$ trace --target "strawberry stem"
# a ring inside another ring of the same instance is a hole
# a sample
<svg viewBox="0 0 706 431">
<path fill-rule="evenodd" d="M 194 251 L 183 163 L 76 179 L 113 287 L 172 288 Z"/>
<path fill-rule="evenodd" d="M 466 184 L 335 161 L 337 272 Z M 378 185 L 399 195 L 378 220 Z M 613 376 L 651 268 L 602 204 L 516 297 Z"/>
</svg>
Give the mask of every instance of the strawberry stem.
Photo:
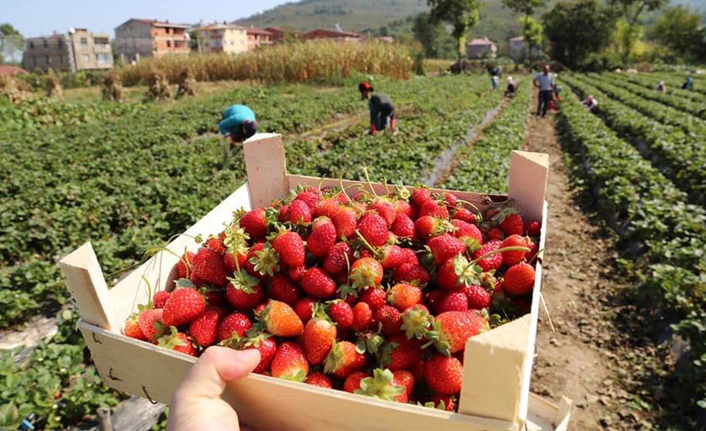
<svg viewBox="0 0 706 431">
<path fill-rule="evenodd" d="M 368 173 L 367 167 L 363 167 L 364 171 L 365 177 L 369 187 L 370 187 L 372 194 L 377 198 L 378 196 L 374 189 L 374 188 L 371 181 L 370 180 Z"/>
<path fill-rule="evenodd" d="M 472 261 L 471 263 L 474 264 L 481 260 L 494 255 L 500 253 L 507 251 L 524 251 L 529 253 L 530 249 L 526 247 L 514 246 L 512 247 L 506 247 L 497 249 L 493 251 L 487 253 Z"/>
</svg>

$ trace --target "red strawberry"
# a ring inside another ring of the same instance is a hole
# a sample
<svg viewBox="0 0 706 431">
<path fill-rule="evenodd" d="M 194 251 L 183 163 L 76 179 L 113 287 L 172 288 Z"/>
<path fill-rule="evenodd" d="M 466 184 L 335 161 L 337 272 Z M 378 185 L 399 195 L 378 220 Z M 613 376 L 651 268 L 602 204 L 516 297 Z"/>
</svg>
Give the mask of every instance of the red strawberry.
<svg viewBox="0 0 706 431">
<path fill-rule="evenodd" d="M 416 212 L 413 206 L 408 202 L 404 200 L 398 199 L 400 200 L 395 201 L 394 206 L 397 214 L 403 214 L 410 219 L 416 218 Z"/>
<path fill-rule="evenodd" d="M 478 217 L 472 212 L 468 209 L 463 207 L 456 210 L 452 217 L 453 219 L 457 219 L 472 224 L 476 224 L 478 221 Z"/>
<path fill-rule="evenodd" d="M 441 301 L 445 295 L 445 291 L 439 290 L 433 290 L 426 293 L 426 297 L 424 302 L 434 314 L 438 314 L 438 308 Z"/>
<path fill-rule="evenodd" d="M 138 325 L 144 336 L 149 341 L 155 343 L 159 337 L 163 334 L 164 327 L 163 322 L 163 309 L 146 309 L 139 314 L 138 321 Z"/>
<path fill-rule="evenodd" d="M 356 350 L 355 344 L 347 341 L 339 341 L 333 345 L 325 360 L 324 367 L 324 372 L 340 378 L 345 378 L 350 374 L 363 368 L 366 363 L 366 356 Z"/>
<path fill-rule="evenodd" d="M 401 248 L 400 255 L 400 261 L 401 261 L 400 265 L 406 263 L 411 263 L 415 265 L 419 265 L 419 261 L 416 254 L 413 249 L 407 248 Z"/>
<path fill-rule="evenodd" d="M 191 271 L 196 254 L 192 252 L 185 252 L 184 254 L 176 265 L 177 274 L 178 278 L 190 278 Z"/>
<path fill-rule="evenodd" d="M 388 297 L 391 303 L 399 310 L 404 310 L 421 302 L 422 298 L 422 292 L 420 288 L 414 285 L 403 283 L 397 283 L 389 291 Z"/>
<path fill-rule="evenodd" d="M 517 264 L 525 258 L 527 252 L 518 250 L 502 251 L 503 265 L 510 266 Z M 514 234 L 507 237 L 501 244 L 500 248 L 513 247 L 527 247 L 528 249 L 530 239 Z"/>
<path fill-rule="evenodd" d="M 239 226 L 252 238 L 261 238 L 267 236 L 268 224 L 266 217 L 266 211 L 262 208 L 257 208 L 246 213 L 239 221 Z"/>
<path fill-rule="evenodd" d="M 417 281 L 420 285 L 424 285 L 429 282 L 430 278 L 429 273 L 423 268 L 421 266 L 410 263 L 405 263 L 396 268 L 393 275 L 394 281 L 398 283 L 405 282 L 412 282 Z"/>
<path fill-rule="evenodd" d="M 463 292 L 459 291 L 451 291 L 446 293 L 439 303 L 437 307 L 437 313 L 441 313 L 449 311 L 468 311 L 468 300 L 466 296 Z"/>
<path fill-rule="evenodd" d="M 415 235 L 418 240 L 423 241 L 432 236 L 440 234 L 442 232 L 441 225 L 441 221 L 435 217 L 429 216 L 423 216 L 418 218 L 415 222 Z"/>
<path fill-rule="evenodd" d="M 430 216 L 442 219 L 449 219 L 449 214 L 448 209 L 444 206 L 440 205 L 433 200 L 427 200 L 422 206 L 419 211 L 419 217 Z"/>
<path fill-rule="evenodd" d="M 261 359 L 258 365 L 253 371 L 255 373 L 263 373 L 269 370 L 272 361 L 277 351 L 278 347 L 274 339 L 269 337 L 269 334 L 261 333 L 260 334 L 250 337 L 245 343 L 244 347 L 250 347 L 259 350 L 261 357 Z"/>
<path fill-rule="evenodd" d="M 227 273 L 233 273 L 237 271 L 238 267 L 242 269 L 247 269 L 247 253 L 240 253 L 234 254 L 227 251 L 223 256 L 223 262 Z M 237 259 L 237 264 L 235 263 Z"/>
<path fill-rule="evenodd" d="M 455 208 L 458 202 L 458 197 L 451 193 L 447 192 L 445 193 L 444 194 L 444 202 L 447 207 L 451 209 Z"/>
<path fill-rule="evenodd" d="M 394 334 L 400 332 L 402 323 L 401 314 L 395 307 L 388 305 L 384 305 L 375 311 L 374 316 L 375 320 L 381 324 L 383 334 Z"/>
<path fill-rule="evenodd" d="M 535 271 L 533 267 L 526 263 L 519 263 L 509 268 L 505 274 L 504 281 L 504 287 L 507 292 L 514 296 L 524 295 L 529 292 L 533 288 L 535 280 Z"/>
<path fill-rule="evenodd" d="M 319 217 L 323 216 L 327 217 L 332 220 L 337 215 L 340 210 L 340 202 L 335 198 L 327 198 L 319 201 L 314 212 L 314 217 Z"/>
<path fill-rule="evenodd" d="M 500 228 L 494 227 L 490 229 L 489 229 L 486 235 L 489 242 L 490 241 L 499 241 L 503 239 L 504 237 L 503 231 Z"/>
<path fill-rule="evenodd" d="M 350 278 L 354 287 L 360 289 L 377 286 L 381 283 L 384 272 L 382 264 L 372 257 L 363 257 L 354 262 L 351 268 L 351 274 Z"/>
<path fill-rule="evenodd" d="M 397 215 L 397 211 L 392 203 L 384 198 L 376 198 L 368 207 L 369 210 L 373 210 L 377 212 L 385 221 L 387 225 L 387 229 L 391 227 Z"/>
<path fill-rule="evenodd" d="M 383 289 L 379 287 L 369 288 L 360 293 L 360 301 L 368 304 L 373 312 L 381 307 L 386 304 L 387 297 L 386 293 Z"/>
<path fill-rule="evenodd" d="M 329 313 L 334 322 L 342 329 L 348 329 L 352 327 L 354 322 L 354 316 L 352 307 L 347 302 L 340 300 L 335 300 L 330 303 L 329 309 Z"/>
<path fill-rule="evenodd" d="M 359 383 L 360 389 L 355 390 L 355 393 L 389 401 L 395 401 L 405 403 L 409 400 L 406 390 L 405 382 L 395 382 L 394 374 L 388 369 L 373 369 L 373 377 L 366 377 Z"/>
<path fill-rule="evenodd" d="M 304 224 L 311 223 L 312 219 L 312 211 L 308 205 L 304 201 L 300 200 L 295 200 L 289 204 L 284 220 L 296 224 Z"/>
<path fill-rule="evenodd" d="M 332 389 L 333 387 L 332 383 L 329 377 L 322 373 L 316 372 L 311 374 L 306 378 L 305 383 L 323 388 Z"/>
<path fill-rule="evenodd" d="M 294 306 L 300 298 L 300 293 L 299 289 L 294 282 L 291 281 L 286 275 L 280 274 L 276 274 L 270 281 L 268 293 L 270 298 L 283 302 L 291 306 Z"/>
<path fill-rule="evenodd" d="M 305 261 L 305 249 L 303 241 L 301 237 L 298 233 L 290 231 L 281 231 L 271 243 L 273 248 L 279 254 L 281 262 L 288 267 L 293 268 L 303 266 Z"/>
<path fill-rule="evenodd" d="M 404 370 L 393 370 L 394 377 L 393 382 L 396 386 L 400 386 L 404 388 L 407 396 L 411 395 L 414 389 L 415 381 L 414 375 L 410 371 Z"/>
<path fill-rule="evenodd" d="M 308 269 L 300 283 L 305 293 L 316 298 L 327 298 L 332 296 L 336 290 L 336 283 L 323 269 L 316 267 Z"/>
<path fill-rule="evenodd" d="M 368 304 L 364 302 L 358 302 L 353 309 L 354 320 L 352 326 L 354 331 L 361 332 L 367 329 L 372 325 L 373 321 L 373 312 Z"/>
<path fill-rule="evenodd" d="M 466 247 L 464 243 L 458 239 L 448 234 L 443 234 L 429 239 L 428 244 L 435 261 L 436 265 L 441 265 L 451 258 L 464 252 Z"/>
<path fill-rule="evenodd" d="M 370 377 L 369 374 L 363 371 L 354 371 L 345 379 L 343 387 L 344 391 L 351 393 L 355 393 L 355 391 L 360 389 L 360 384 L 363 379 Z"/>
<path fill-rule="evenodd" d="M 204 242 L 204 247 L 209 248 L 215 251 L 220 254 L 223 254 L 226 250 L 226 248 L 223 242 L 220 238 L 216 237 L 210 237 Z"/>
<path fill-rule="evenodd" d="M 311 191 L 306 190 L 301 192 L 296 196 L 296 200 L 299 200 L 305 202 L 312 212 L 316 209 L 320 196 L 316 194 Z"/>
<path fill-rule="evenodd" d="M 262 287 L 255 278 L 250 276 L 251 278 L 246 281 L 239 277 L 234 278 L 232 282 L 227 285 L 226 292 L 227 299 L 236 310 L 245 312 L 251 310 L 263 301 L 265 297 L 264 292 Z"/>
<path fill-rule="evenodd" d="M 139 318 L 138 314 L 132 314 L 127 320 L 124 329 L 124 333 L 127 337 L 134 338 L 140 340 L 146 341 L 147 339 L 140 328 L 139 323 Z"/>
<path fill-rule="evenodd" d="M 408 370 L 413 369 L 422 358 L 422 351 L 421 342 L 416 338 L 408 339 L 403 333 L 387 336 L 387 348 L 383 350 L 383 364 L 392 371 L 399 370 Z"/>
<path fill-rule="evenodd" d="M 519 235 L 523 235 L 524 231 L 524 222 L 520 214 L 515 213 L 507 215 L 501 223 L 500 226 L 505 234 L 509 236 L 515 234 Z"/>
<path fill-rule="evenodd" d="M 454 354 L 465 349 L 465 343 L 471 337 L 476 335 L 487 328 L 488 322 L 481 314 L 474 310 L 469 312 L 461 311 L 450 311 L 442 313 L 435 317 L 434 322 L 434 335 L 429 337 L 433 339 L 435 345 L 440 352 Z"/>
<path fill-rule="evenodd" d="M 447 411 L 454 412 L 456 408 L 456 398 L 452 396 L 448 395 L 443 395 L 435 394 L 431 396 L 430 401 L 434 404 L 435 408 Z"/>
<path fill-rule="evenodd" d="M 484 243 L 482 234 L 479 228 L 473 224 L 468 223 L 461 220 L 452 220 L 451 224 L 456 228 L 454 232 L 454 236 L 460 239 L 466 237 L 476 241 L 478 245 L 482 245 Z"/>
<path fill-rule="evenodd" d="M 374 213 L 368 213 L 362 217 L 358 225 L 358 231 L 363 238 L 372 246 L 379 247 L 385 244 L 389 238 L 389 233 L 386 221 L 380 216 Z"/>
<path fill-rule="evenodd" d="M 381 250 L 382 257 L 381 262 L 383 269 L 393 269 L 397 267 L 403 263 L 404 256 L 401 251 L 401 247 L 394 245 L 389 244 L 384 246 Z"/>
<path fill-rule="evenodd" d="M 209 284 L 217 286 L 223 286 L 227 284 L 227 275 L 222 256 L 218 253 L 211 249 L 205 248 L 201 248 L 194 257 L 191 275 L 191 281 L 195 284 Z"/>
<path fill-rule="evenodd" d="M 478 283 L 478 273 L 472 264 L 463 255 L 459 255 L 446 261 L 443 265 L 438 268 L 436 276 L 436 282 L 439 287 L 446 290 L 454 290 L 463 285 L 474 283 Z"/>
<path fill-rule="evenodd" d="M 525 222 L 525 231 L 528 236 L 533 237 L 539 237 L 541 233 L 541 223 L 537 221 L 533 221 L 529 222 Z"/>
<path fill-rule="evenodd" d="M 342 207 L 338 213 L 334 216 L 332 220 L 336 228 L 337 238 L 340 240 L 344 238 L 352 238 L 354 235 L 358 225 L 358 218 L 355 210 L 350 207 Z"/>
<path fill-rule="evenodd" d="M 266 247 L 265 242 L 259 242 L 250 248 L 246 256 L 246 263 L 245 268 L 248 273 L 263 281 L 265 281 L 268 277 L 267 273 L 270 272 L 274 273 L 278 269 L 279 263 L 279 255 L 273 252 L 271 247 Z"/>
<path fill-rule="evenodd" d="M 167 291 L 160 291 L 156 292 L 153 298 L 153 302 L 154 308 L 163 308 L 167 301 L 171 295 L 171 293 Z"/>
<path fill-rule="evenodd" d="M 497 253 L 478 261 L 477 263 L 482 269 L 485 272 L 498 269 L 502 266 L 502 262 L 503 258 L 501 253 Z M 493 240 L 486 243 L 482 246 L 480 250 L 475 251 L 472 256 L 474 260 L 476 260 L 486 254 L 496 251 L 501 246 L 501 242 L 497 240 Z"/>
<path fill-rule="evenodd" d="M 327 318 L 315 316 L 307 322 L 303 335 L 306 354 L 311 365 L 318 365 L 322 363 L 328 354 L 336 340 L 337 331 L 335 325 L 330 322 Z"/>
<path fill-rule="evenodd" d="M 298 300 L 294 306 L 294 310 L 304 324 L 308 322 L 312 317 L 314 304 L 316 303 L 314 299 L 307 297 L 305 297 Z"/>
<path fill-rule="evenodd" d="M 329 248 L 329 249 L 324 259 L 323 266 L 326 271 L 331 274 L 334 275 L 340 274 L 348 271 L 348 267 L 354 261 L 354 256 L 353 251 L 347 243 L 343 242 L 339 242 Z"/>
<path fill-rule="evenodd" d="M 158 341 L 159 346 L 192 356 L 197 357 L 197 351 L 191 339 L 185 334 L 177 331 L 176 327 L 171 327 L 171 332 L 160 337 Z"/>
<path fill-rule="evenodd" d="M 320 217 L 313 221 L 311 233 L 307 238 L 307 245 L 308 249 L 315 257 L 322 258 L 327 255 L 328 250 L 336 243 L 336 229 L 331 220 L 326 217 Z"/>
<path fill-rule="evenodd" d="M 181 326 L 190 322 L 204 312 L 206 305 L 204 297 L 194 288 L 183 288 L 173 292 L 163 308 L 164 312 L 162 318 L 165 326 Z"/>
<path fill-rule="evenodd" d="M 278 215 L 278 220 L 281 224 L 282 223 L 286 222 L 287 213 L 289 206 L 290 205 L 283 205 L 279 208 Z"/>
<path fill-rule="evenodd" d="M 392 232 L 399 237 L 404 238 L 410 238 L 414 236 L 414 229 L 415 225 L 413 221 L 406 214 L 402 214 L 398 213 L 393 223 L 392 228 Z"/>
<path fill-rule="evenodd" d="M 471 309 L 479 310 L 487 308 L 491 306 L 492 299 L 490 294 L 485 288 L 480 285 L 474 284 L 466 286 L 461 286 L 460 290 L 465 294 L 468 302 L 468 308 Z"/>
<path fill-rule="evenodd" d="M 289 268 L 288 275 L 291 280 L 295 282 L 299 282 L 306 272 L 306 267 L 302 265 L 302 266 L 295 267 L 293 268 Z"/>
<path fill-rule="evenodd" d="M 246 315 L 236 312 L 235 312 L 223 318 L 218 327 L 218 338 L 220 342 L 228 339 L 235 334 L 239 337 L 244 337 L 246 333 L 252 326 L 251 322 Z"/>
<path fill-rule="evenodd" d="M 211 309 L 210 308 L 194 320 L 193 320 L 189 326 L 189 334 L 191 335 L 198 345 L 205 348 L 216 343 L 218 332 L 218 328 L 221 318 L 217 310 Z"/>
<path fill-rule="evenodd" d="M 451 395 L 459 393 L 461 389 L 463 380 L 463 365 L 459 360 L 454 357 L 447 357 L 440 355 L 435 355 L 426 362 L 424 375 L 426 383 L 432 390 L 441 395 Z"/>
<path fill-rule="evenodd" d="M 412 191 L 410 198 L 414 206 L 419 210 L 427 201 L 431 200 L 431 193 L 429 189 L 420 187 Z"/>
<path fill-rule="evenodd" d="M 303 349 L 298 344 L 291 342 L 284 342 L 279 346 L 271 363 L 272 377 L 282 378 L 295 381 L 303 382 L 308 374 L 309 366 Z"/>
<path fill-rule="evenodd" d="M 268 332 L 274 335 L 282 337 L 294 337 L 302 334 L 304 329 L 302 321 L 290 306 L 281 301 L 271 300 L 259 317 L 263 321 Z"/>
</svg>

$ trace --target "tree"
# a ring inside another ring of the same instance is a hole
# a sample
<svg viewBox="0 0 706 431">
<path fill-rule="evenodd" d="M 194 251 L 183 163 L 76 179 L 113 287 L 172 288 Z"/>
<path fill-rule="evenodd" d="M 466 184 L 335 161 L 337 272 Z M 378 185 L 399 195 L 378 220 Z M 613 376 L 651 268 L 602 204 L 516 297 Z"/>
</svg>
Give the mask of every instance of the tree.
<svg viewBox="0 0 706 431">
<path fill-rule="evenodd" d="M 537 8 L 544 6 L 546 0 L 502 0 L 503 6 L 512 10 L 517 14 L 522 15 L 520 19 L 520 25 L 522 26 L 524 39 L 528 46 L 529 52 L 529 60 L 532 61 L 532 50 L 541 44 L 541 25 L 532 18 Z"/>
<path fill-rule="evenodd" d="M 428 5 L 431 7 L 431 15 L 432 19 L 438 22 L 446 22 L 450 24 L 452 28 L 451 34 L 457 42 L 458 48 L 458 58 L 459 60 L 465 55 L 467 34 L 470 29 L 478 23 L 480 10 L 480 0 L 427 0 Z"/>
<path fill-rule="evenodd" d="M 429 13 L 421 13 L 415 17 L 412 29 L 415 39 L 420 42 L 423 47 L 426 57 L 431 58 L 453 58 L 456 54 L 456 43 L 441 22 L 434 21 Z"/>
<path fill-rule="evenodd" d="M 682 5 L 677 6 L 668 8 L 664 13 L 659 16 L 654 24 L 648 31 L 648 36 L 653 40 L 657 41 L 664 46 L 672 50 L 677 54 L 690 59 L 694 59 L 698 54 L 698 50 L 701 43 L 703 43 L 703 32 L 700 28 L 701 16 Z"/>
<path fill-rule="evenodd" d="M 630 54 L 636 39 L 639 32 L 638 25 L 640 17 L 644 11 L 653 11 L 658 9 L 669 3 L 669 0 L 609 0 L 610 4 L 617 7 L 626 23 L 628 28 L 627 28 L 623 58 L 624 63 L 628 64 L 630 60 Z"/>
<path fill-rule="evenodd" d="M 595 0 L 579 0 L 575 2 L 560 1 L 548 12 L 543 15 L 544 34 L 548 40 L 552 57 L 570 68 L 579 68 L 588 58 L 591 54 L 599 53 L 610 45 L 616 21 L 614 11 Z"/>
<path fill-rule="evenodd" d="M 0 64 L 5 63 L 9 59 L 13 59 L 24 49 L 24 39 L 21 33 L 10 24 L 8 23 L 0 24 Z"/>
</svg>

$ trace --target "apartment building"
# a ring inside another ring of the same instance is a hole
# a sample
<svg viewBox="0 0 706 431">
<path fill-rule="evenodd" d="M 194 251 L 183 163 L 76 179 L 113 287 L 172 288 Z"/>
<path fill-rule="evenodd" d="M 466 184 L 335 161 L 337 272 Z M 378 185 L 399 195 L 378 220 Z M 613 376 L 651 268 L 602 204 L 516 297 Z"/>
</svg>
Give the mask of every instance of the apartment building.
<svg viewBox="0 0 706 431">
<path fill-rule="evenodd" d="M 202 54 L 213 53 L 227 53 L 232 54 L 244 52 L 248 51 L 248 37 L 246 29 L 237 25 L 224 23 L 220 24 L 214 23 L 197 29 L 198 39 L 198 52 Z"/>
<path fill-rule="evenodd" d="M 259 28 L 253 27 L 246 27 L 248 46 L 248 51 L 254 50 L 261 46 L 269 46 L 273 45 L 273 34 L 265 30 Z"/>
<path fill-rule="evenodd" d="M 26 70 L 33 71 L 38 69 L 46 71 L 50 68 L 57 70 L 74 72 L 84 70 L 96 70 L 109 69 L 113 67 L 113 58 L 109 35 L 91 33 L 86 29 L 71 29 L 65 34 L 55 34 L 50 36 L 30 38 L 26 38 L 26 47 L 22 62 L 23 66 Z"/>
<path fill-rule="evenodd" d="M 144 57 L 160 57 L 170 54 L 190 54 L 190 39 L 188 31 L 190 25 L 177 24 L 145 19 L 131 19 L 115 28 L 116 39 L 115 37 L 116 53 L 124 63 L 136 61 Z"/>
</svg>

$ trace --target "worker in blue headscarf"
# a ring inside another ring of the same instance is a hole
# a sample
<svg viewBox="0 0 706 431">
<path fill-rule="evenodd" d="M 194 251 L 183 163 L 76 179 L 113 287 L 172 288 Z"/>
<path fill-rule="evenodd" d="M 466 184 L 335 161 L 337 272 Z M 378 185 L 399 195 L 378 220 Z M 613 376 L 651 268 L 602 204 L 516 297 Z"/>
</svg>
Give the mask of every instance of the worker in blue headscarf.
<svg viewBox="0 0 706 431">
<path fill-rule="evenodd" d="M 219 124 L 219 129 L 222 134 L 231 138 L 232 142 L 242 142 L 253 136 L 257 131 L 258 127 L 255 114 L 248 106 L 235 104 L 228 107 L 223 113 L 222 120 Z"/>
</svg>

